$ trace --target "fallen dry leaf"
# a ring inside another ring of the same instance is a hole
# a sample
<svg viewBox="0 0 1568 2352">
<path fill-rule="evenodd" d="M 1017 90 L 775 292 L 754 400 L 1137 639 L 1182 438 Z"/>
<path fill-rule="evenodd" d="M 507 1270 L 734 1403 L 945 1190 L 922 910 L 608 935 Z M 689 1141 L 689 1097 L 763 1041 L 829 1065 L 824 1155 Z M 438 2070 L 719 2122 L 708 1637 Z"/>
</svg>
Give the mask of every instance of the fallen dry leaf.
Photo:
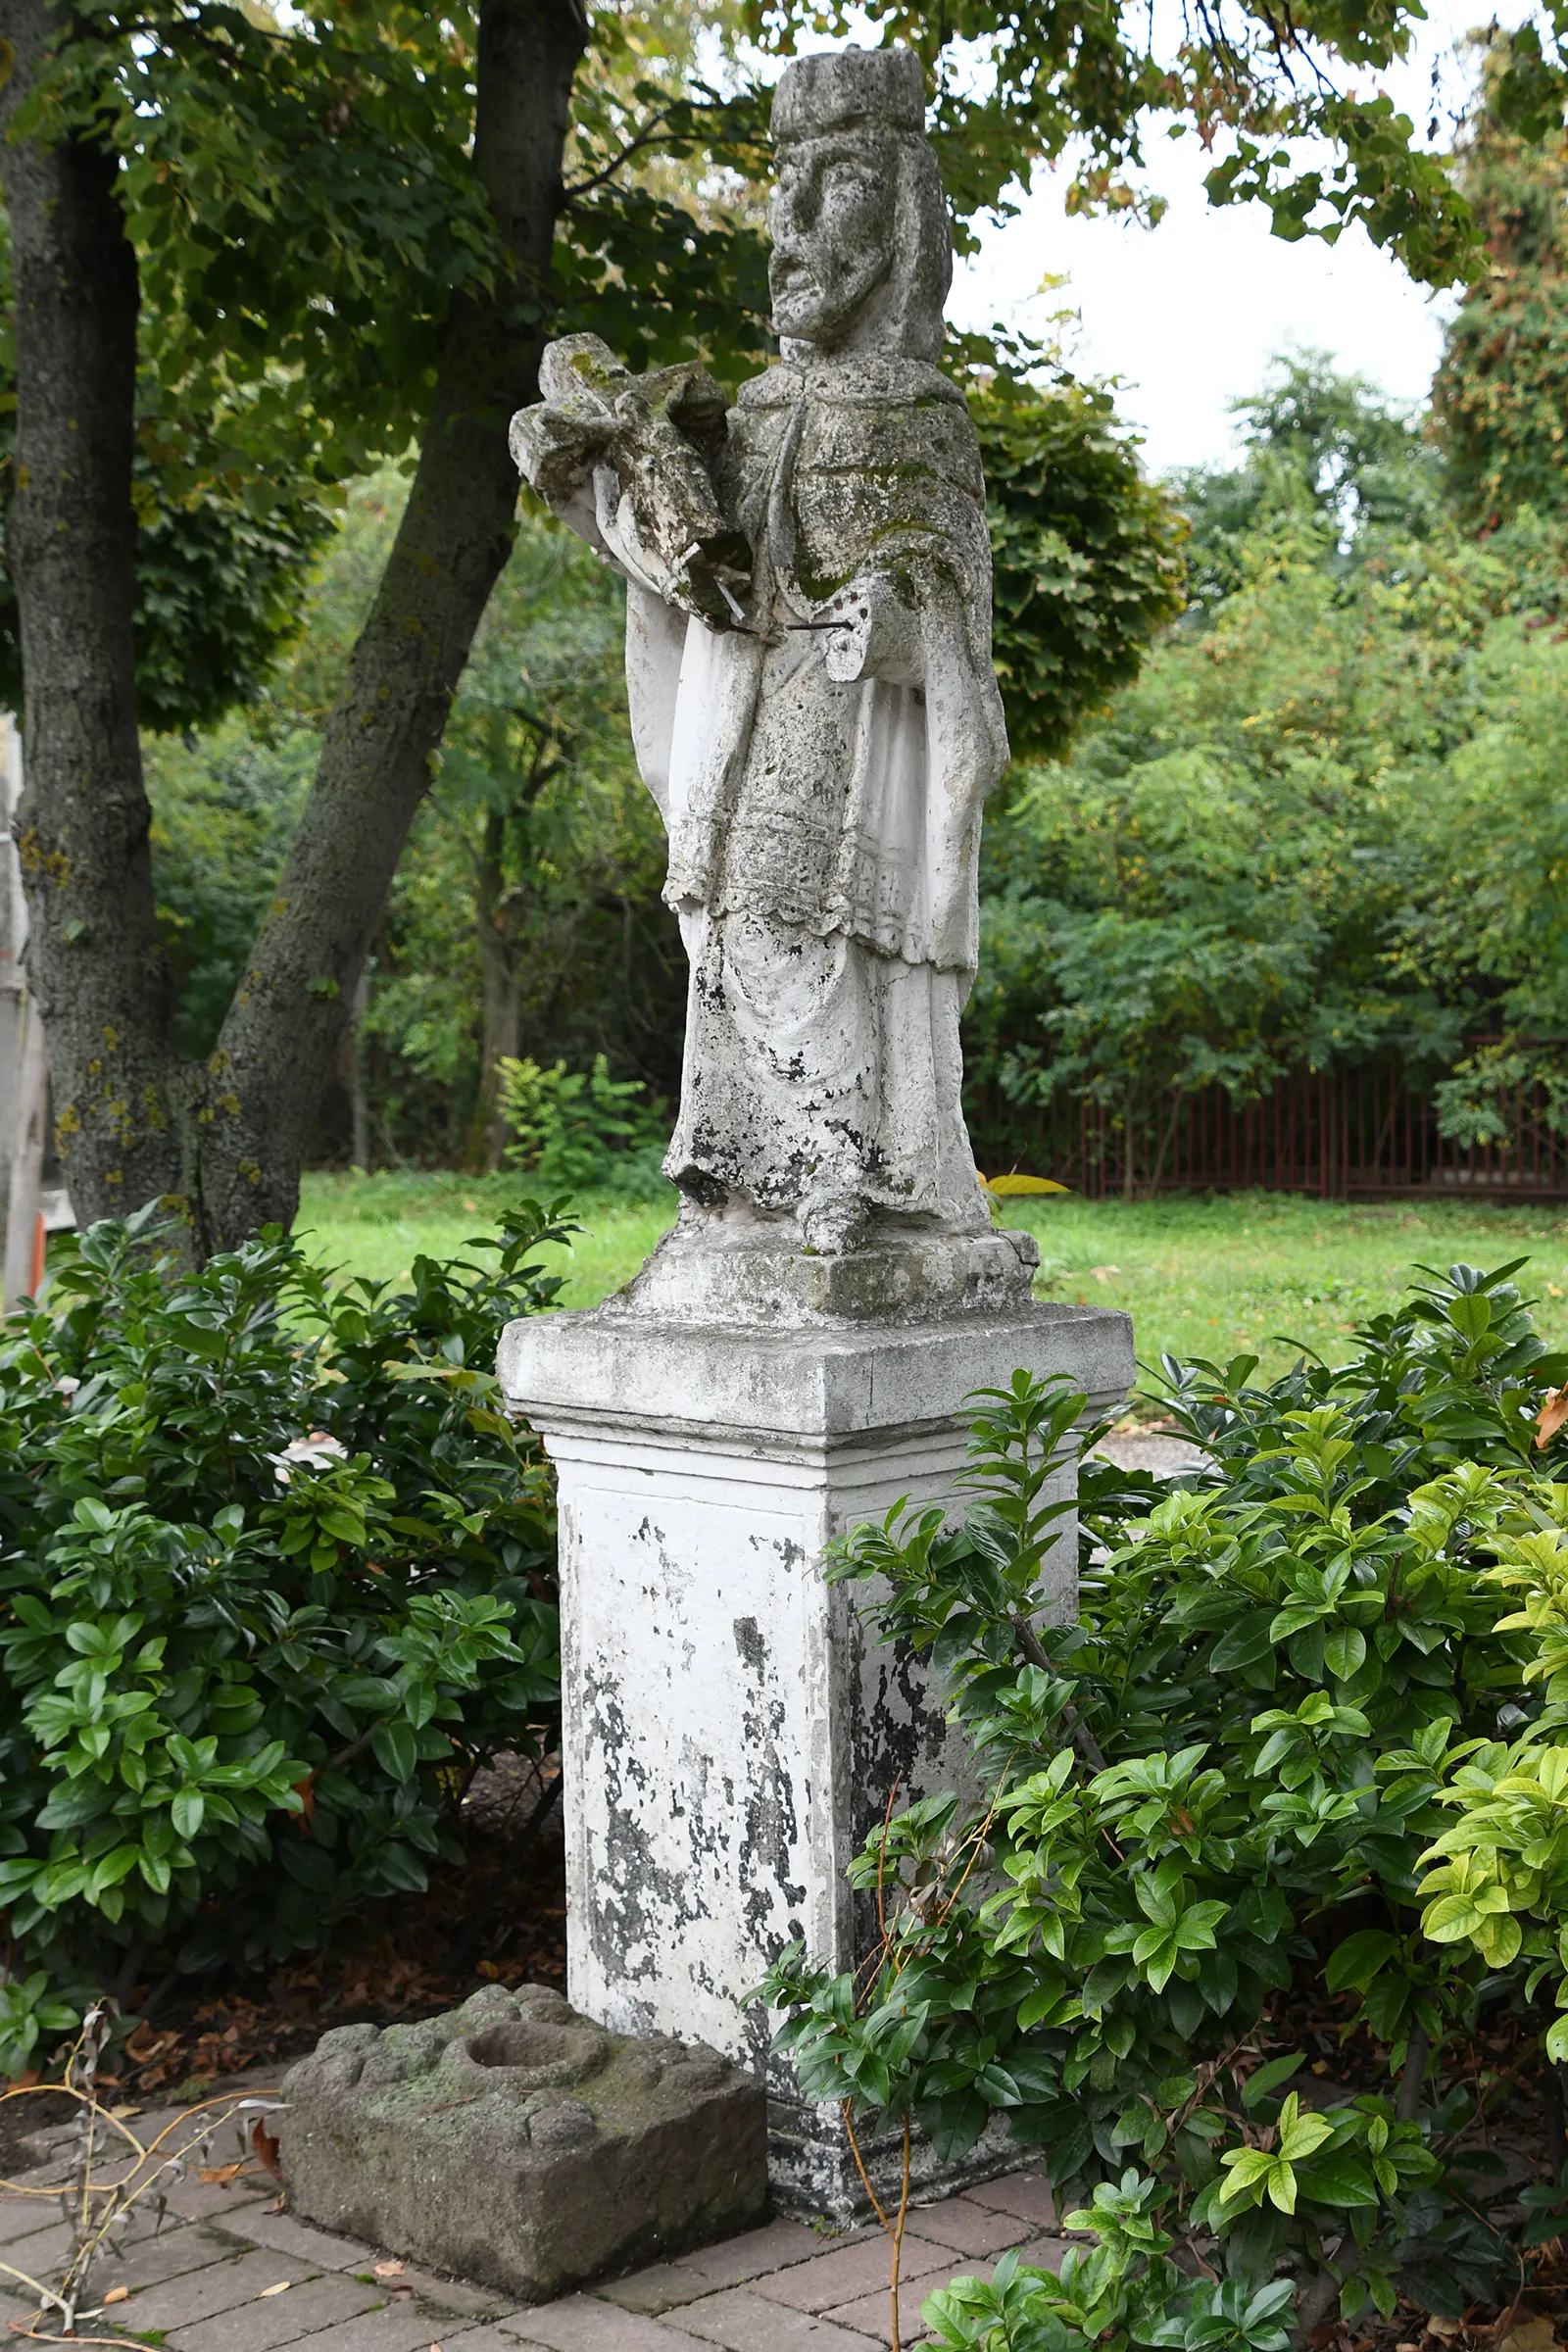
<svg viewBox="0 0 1568 2352">
<path fill-rule="evenodd" d="M 202 2182 L 226 2186 L 246 2170 L 244 2160 L 239 2160 L 220 2166 L 202 2169 L 197 2176 Z"/>
<path fill-rule="evenodd" d="M 258 2299 L 269 2299 L 289 2290 L 292 2281 L 285 2279 L 273 2284 L 265 2289 L 261 2290 Z"/>
<path fill-rule="evenodd" d="M 1552 2321 L 1545 2317 L 1530 2317 L 1515 2325 L 1498 2345 L 1497 2352 L 1556 2352 L 1556 2337 Z"/>
<path fill-rule="evenodd" d="M 1537 1450 L 1544 1447 L 1568 1419 L 1568 1386 L 1548 1390 L 1537 1420 L 1538 1435 L 1536 1442 Z"/>
<path fill-rule="evenodd" d="M 403 2261 L 389 2258 L 373 2265 L 373 2275 L 377 2278 L 383 2278 L 403 2276 L 406 2267 Z"/>
<path fill-rule="evenodd" d="M 105 2306 L 116 2304 L 129 2299 L 130 2290 L 125 2285 L 119 2285 L 110 2289 L 104 2296 L 104 2302 Z"/>
<path fill-rule="evenodd" d="M 269 2128 L 269 2119 L 264 2115 L 252 2115 L 248 2120 L 247 2138 L 250 2154 L 274 2179 L 281 2180 L 278 2138 Z"/>
</svg>

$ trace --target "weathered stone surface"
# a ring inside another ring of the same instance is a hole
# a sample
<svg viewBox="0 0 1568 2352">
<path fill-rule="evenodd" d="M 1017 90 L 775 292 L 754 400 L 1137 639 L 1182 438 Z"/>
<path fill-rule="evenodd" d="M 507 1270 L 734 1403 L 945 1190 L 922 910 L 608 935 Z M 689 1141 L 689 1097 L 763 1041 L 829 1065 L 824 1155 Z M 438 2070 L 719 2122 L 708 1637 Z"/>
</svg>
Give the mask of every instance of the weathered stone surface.
<svg viewBox="0 0 1568 2352">
<path fill-rule="evenodd" d="M 762 2088 L 719 2052 L 664 2036 L 632 2041 L 591 2024 L 550 1988 L 486 1986 L 457 2011 L 412 2026 L 338 2028 L 285 2078 L 280 2155 L 291 2208 L 305 2219 L 499 2288 L 526 2303 L 549 2299 L 587 2279 L 742 2229 L 761 2215 L 766 2195 Z"/>
<path fill-rule="evenodd" d="M 627 578 L 627 676 L 636 758 L 669 834 L 665 899 L 678 916 L 691 972 L 680 1111 L 665 1167 L 684 1197 L 678 1225 L 624 1293 L 592 1314 L 540 1317 L 511 1327 L 499 1359 L 507 1399 L 541 1431 L 560 1474 L 570 1994 L 579 2012 L 619 2030 L 700 2036 L 766 2077 L 773 2191 L 793 2209 L 853 2218 L 864 2199 L 837 2111 L 806 2104 L 750 1991 L 791 1939 L 839 1971 L 865 1957 L 868 1906 L 846 1888 L 846 1867 L 887 1803 L 964 1784 L 965 1754 L 946 1724 L 946 1693 L 915 1661 L 867 1640 L 852 1598 L 820 1572 L 829 1540 L 899 1501 L 953 1503 L 966 1453 L 965 1397 L 1027 1371 L 1071 1374 L 1099 1408 L 1124 1396 L 1134 1371 L 1128 1318 L 1032 1302 L 1033 1242 L 992 1227 L 962 1117 L 959 1021 L 977 963 L 979 822 L 1008 755 L 991 650 L 991 560 L 978 443 L 960 389 L 936 367 L 952 265 L 950 226 L 912 52 L 852 48 L 792 63 L 775 90 L 771 296 L 781 357 L 720 417 L 697 374 L 631 377 L 591 338 L 557 345 L 540 372 L 544 403 L 514 420 L 518 465 L 561 515 Z M 1075 1602 L 1070 1517 L 1049 1606 Z M 1004 2168 L 1018 2151 L 987 2139 L 968 2160 L 967 2178 Z M 873 2177 L 900 2150 L 871 2141 Z M 916 2182 L 939 2177 L 922 2146 Z"/>
<path fill-rule="evenodd" d="M 1028 1298 L 1028 1263 L 990 1234 L 960 1105 L 959 1019 L 975 971 L 980 813 L 1008 758 L 991 650 L 991 561 L 978 444 L 960 390 L 935 366 L 952 265 L 950 221 L 924 120 L 923 71 L 912 51 L 854 49 L 793 63 L 777 89 L 770 283 L 781 362 L 743 387 L 727 416 L 695 367 L 632 378 L 595 337 L 569 337 L 545 354 L 542 403 L 514 419 L 512 448 L 533 487 L 628 580 L 627 671 L 636 756 L 669 832 L 666 900 L 679 917 L 691 970 L 681 1105 L 665 1167 L 686 1198 L 679 1235 L 628 1294 L 634 1309 L 745 1322 L 975 1309 Z"/>
<path fill-rule="evenodd" d="M 499 1357 L 505 1395 L 544 1435 L 559 1475 L 570 1993 L 577 2010 L 627 2033 L 671 2032 L 722 2047 L 767 2080 L 773 2193 L 790 2209 L 853 2219 L 863 2198 L 838 2115 L 801 2100 L 788 2062 L 769 2053 L 770 2019 L 747 1998 L 779 1949 L 796 1936 L 837 1970 L 862 1957 L 868 1919 L 846 1886 L 846 1867 L 898 1786 L 901 1802 L 964 1783 L 967 1752 L 947 1727 L 945 1693 L 918 1662 L 866 1636 L 849 1589 L 825 1583 L 818 1562 L 830 1538 L 904 1498 L 952 1502 L 967 1449 L 966 1395 L 1005 1383 L 1016 1367 L 1072 1374 L 1099 1411 L 1124 1395 L 1134 1373 L 1130 1317 L 1114 1312 L 1039 1304 L 1009 1313 L 908 1325 L 742 1331 L 600 1311 L 530 1318 L 510 1327 Z M 1068 1612 L 1075 1602 L 1075 1531 L 1066 1519 L 1052 1605 Z M 967 2178 L 1018 2161 L 1005 2141 L 979 2148 Z M 935 2162 L 921 2149 L 916 2178 L 935 2179 Z"/>
</svg>

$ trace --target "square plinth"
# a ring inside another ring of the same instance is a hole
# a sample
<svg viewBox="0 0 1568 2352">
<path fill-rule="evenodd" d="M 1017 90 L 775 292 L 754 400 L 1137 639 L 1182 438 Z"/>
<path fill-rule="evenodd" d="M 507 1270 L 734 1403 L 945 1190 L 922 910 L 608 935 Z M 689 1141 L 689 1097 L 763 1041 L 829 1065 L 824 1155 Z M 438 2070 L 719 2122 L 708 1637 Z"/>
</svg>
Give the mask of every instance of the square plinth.
<svg viewBox="0 0 1568 2352">
<path fill-rule="evenodd" d="M 540 1430 L 560 1478 L 563 1740 L 568 1888 L 568 1991 L 577 2010 L 623 2034 L 674 2034 L 718 2047 L 765 2080 L 770 2097 L 772 2194 L 790 2210 L 856 2219 L 865 2195 L 838 2115 L 805 2103 L 755 1990 L 770 1962 L 794 1939 L 836 1972 L 858 1968 L 874 1938 L 874 1905 L 848 1886 L 850 1860 L 889 1808 L 946 1788 L 974 1795 L 972 1758 L 948 1720 L 948 1690 L 924 1659 L 880 1642 L 862 1614 L 866 1592 L 823 1578 L 824 1548 L 849 1527 L 881 1518 L 901 1500 L 961 1510 L 972 1392 L 1005 1387 L 1016 1369 L 1072 1378 L 1093 1415 L 1121 1400 L 1133 1378 L 1131 1323 L 1125 1313 L 1026 1303 L 1006 1311 L 898 1324 L 769 1328 L 695 1324 L 613 1308 L 534 1317 L 508 1327 L 499 1362 L 506 1398 Z M 1041 1578 L 1046 1606 L 1064 1617 L 1076 1607 L 1076 1523 L 1069 1507 Z M 1055 1471 L 1054 1495 L 1071 1506 L 1077 1464 L 1069 1452 Z M 985 2146 L 973 2161 L 984 2172 L 1020 2160 L 1017 2149 Z M 940 2171 L 922 2149 L 916 2168 L 923 2186 Z M 891 2158 L 873 2133 L 873 2179 Z"/>
</svg>

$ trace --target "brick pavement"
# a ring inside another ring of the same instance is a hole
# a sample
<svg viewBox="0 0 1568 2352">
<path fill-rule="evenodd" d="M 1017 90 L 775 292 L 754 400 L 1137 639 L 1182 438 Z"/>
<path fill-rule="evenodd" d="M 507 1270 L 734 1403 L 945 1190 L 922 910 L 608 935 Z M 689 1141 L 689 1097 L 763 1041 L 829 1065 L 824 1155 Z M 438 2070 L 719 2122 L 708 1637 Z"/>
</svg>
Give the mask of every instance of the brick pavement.
<svg viewBox="0 0 1568 2352">
<path fill-rule="evenodd" d="M 495 2292 L 439 2277 L 410 2263 L 377 2277 L 378 2251 L 271 2210 L 271 2182 L 242 2177 L 231 2183 L 184 2184 L 160 2230 L 149 2216 L 133 2224 L 122 2255 L 107 2258 L 94 2275 L 92 2300 L 103 2316 L 80 2330 L 103 2337 L 109 2327 L 161 2352 L 872 2352 L 889 2344 L 887 2243 L 876 2228 L 831 2234 L 783 2219 L 548 2305 L 521 2307 Z M 901 2314 L 906 2350 L 922 2342 L 919 2310 L 925 2295 L 959 2272 L 988 2274 L 999 2254 L 1015 2245 L 1039 2267 L 1055 2267 L 1061 2253 L 1048 2182 L 1040 2172 L 1024 2172 L 910 2213 L 906 2233 Z M 0 2258 L 47 2280 L 65 2241 L 57 2205 L 0 2194 Z M 0 2321 L 26 2324 L 34 2301 L 0 2274 Z M 130 2291 L 105 2308 L 104 2295 L 119 2285 Z"/>
</svg>

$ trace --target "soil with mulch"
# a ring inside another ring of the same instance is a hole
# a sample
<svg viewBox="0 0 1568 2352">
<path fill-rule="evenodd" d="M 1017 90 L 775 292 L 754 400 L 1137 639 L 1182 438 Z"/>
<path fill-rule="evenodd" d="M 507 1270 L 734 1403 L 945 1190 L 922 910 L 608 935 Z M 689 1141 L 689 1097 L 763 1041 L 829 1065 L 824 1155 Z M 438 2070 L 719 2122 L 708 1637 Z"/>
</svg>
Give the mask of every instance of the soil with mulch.
<svg viewBox="0 0 1568 2352">
<path fill-rule="evenodd" d="M 466 1867 L 438 1869 L 421 1896 L 400 1895 L 368 1908 L 349 1939 L 260 1976 L 245 1974 L 132 1987 L 123 2007 L 140 2020 L 99 2083 L 124 2099 L 194 2100 L 254 2068 L 285 2064 L 313 2048 L 322 2032 L 347 2024 L 410 2022 L 453 2007 L 485 1983 L 565 1983 L 565 1896 L 558 1766 L 504 1754 L 473 1779 L 458 1822 Z M 43 2101 L 16 2101 L 30 2133 L 48 2122 Z"/>
</svg>

